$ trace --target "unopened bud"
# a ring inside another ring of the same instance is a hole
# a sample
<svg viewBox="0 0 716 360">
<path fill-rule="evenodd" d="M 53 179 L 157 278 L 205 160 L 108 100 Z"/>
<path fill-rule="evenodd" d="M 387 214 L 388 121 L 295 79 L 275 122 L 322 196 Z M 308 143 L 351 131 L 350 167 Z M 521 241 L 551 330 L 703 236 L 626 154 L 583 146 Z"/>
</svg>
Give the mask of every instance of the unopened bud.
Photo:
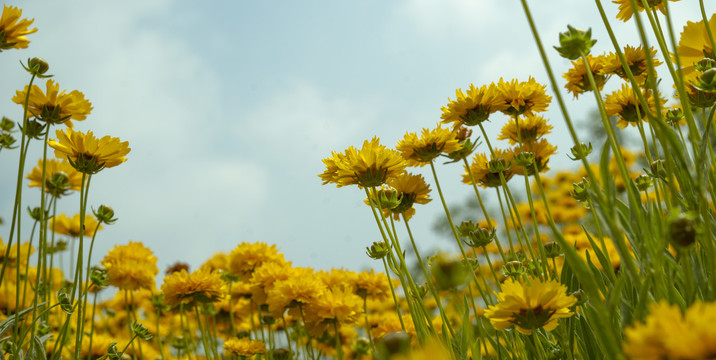
<svg viewBox="0 0 716 360">
<path fill-rule="evenodd" d="M 590 53 L 591 47 L 595 44 L 597 40 L 591 40 L 591 28 L 586 31 L 580 30 L 568 25 L 568 31 L 559 34 L 560 47 L 554 47 L 559 53 L 563 57 L 571 60 L 575 60 Z"/>
<path fill-rule="evenodd" d="M 591 142 L 587 144 L 581 143 L 574 146 L 570 149 L 572 156 L 567 155 L 571 159 L 575 161 L 577 160 L 581 160 L 587 157 L 592 151 L 592 146 Z"/>
<path fill-rule="evenodd" d="M 374 242 L 371 246 L 366 248 L 366 252 L 369 257 L 376 260 L 384 258 L 390 251 L 390 247 L 384 242 Z"/>
</svg>

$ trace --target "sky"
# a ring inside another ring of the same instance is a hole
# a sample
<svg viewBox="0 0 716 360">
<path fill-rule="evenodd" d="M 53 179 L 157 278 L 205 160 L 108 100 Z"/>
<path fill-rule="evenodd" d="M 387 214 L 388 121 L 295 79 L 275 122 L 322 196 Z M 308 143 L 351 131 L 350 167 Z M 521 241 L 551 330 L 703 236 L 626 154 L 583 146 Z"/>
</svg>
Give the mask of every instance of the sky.
<svg viewBox="0 0 716 360">
<path fill-rule="evenodd" d="M 18 63 L 36 55 L 47 60 L 61 89 L 82 91 L 95 107 L 86 121 L 76 122 L 75 129 L 128 140 L 131 148 L 126 163 L 93 175 L 88 204 L 96 209 L 101 203 L 113 207 L 120 221 L 99 232 L 92 263 L 96 263 L 115 245 L 139 240 L 156 253 L 160 272 L 179 260 L 195 269 L 217 251 L 229 252 L 242 242 L 274 243 L 294 265 L 326 269 L 341 267 L 356 271 L 383 266 L 365 255 L 365 247 L 381 239 L 369 208 L 363 203 L 364 193 L 356 187 L 322 186 L 317 175 L 325 170 L 321 159 L 377 135 L 390 148 L 407 133 L 435 127 L 449 98 L 454 99 L 456 89 L 516 78 L 525 82 L 529 76 L 546 85 L 548 80 L 519 1 L 473 0 L 315 1 L 228 1 L 198 2 L 165 0 L 106 2 L 86 0 L 67 2 L 45 1 L 9 1 L 4 4 L 22 7 L 23 17 L 34 18 L 38 32 L 30 36 L 30 48 L 0 52 L 0 114 L 21 121 L 22 109 L 9 99 L 30 80 Z M 554 0 L 529 2 L 556 75 L 565 72 L 571 65 L 552 49 L 567 24 L 593 30 L 595 54 L 613 49 L 593 1 Z M 443 212 L 428 168 L 410 170 L 425 175 L 433 190 L 433 203 L 420 206 L 410 224 L 423 255 L 438 249 L 456 251 L 455 241 L 434 232 L 433 225 Z M 18 150 L 0 153 L 0 209 L 5 225 L 0 226 L 0 237 L 7 241 L 16 175 Z M 449 206 L 458 207 L 473 195 L 471 187 L 460 183 L 462 168 L 455 164 L 438 166 L 438 175 Z M 549 163 L 553 169 L 576 167 L 566 156 L 572 144 L 555 102 L 546 114 L 555 130 L 548 138 L 559 150 Z M 689 21 L 701 19 L 697 0 L 685 0 L 671 5 L 676 33 Z M 603 2 L 621 45 L 639 44 L 634 24 L 616 21 L 617 5 Z M 596 105 L 588 95 L 573 100 L 557 79 L 573 119 L 583 125 Z M 58 207 L 72 217 L 79 209 L 79 196 L 64 197 Z M 39 189 L 25 190 L 22 208 L 39 205 Z M 41 142 L 32 142 L 26 174 L 41 156 Z M 503 122 L 502 118 L 486 125 L 493 142 Z M 709 2 L 706 10 L 709 15 L 716 10 Z"/>
</svg>

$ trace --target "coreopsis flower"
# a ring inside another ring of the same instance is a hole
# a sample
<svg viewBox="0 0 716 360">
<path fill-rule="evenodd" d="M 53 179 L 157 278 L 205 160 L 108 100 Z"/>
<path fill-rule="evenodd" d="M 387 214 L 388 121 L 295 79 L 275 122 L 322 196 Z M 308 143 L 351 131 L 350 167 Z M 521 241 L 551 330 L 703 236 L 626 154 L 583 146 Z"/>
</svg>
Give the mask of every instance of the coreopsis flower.
<svg viewBox="0 0 716 360">
<path fill-rule="evenodd" d="M 695 71 L 695 64 L 704 58 L 716 60 L 716 56 L 713 49 L 703 20 L 696 22 L 692 22 L 688 21 L 684 27 L 680 35 L 679 44 L 677 48 L 677 53 L 679 57 L 684 77 L 691 74 Z M 714 35 L 716 33 L 716 14 L 713 14 L 709 20 L 708 25 Z"/>
<path fill-rule="evenodd" d="M 545 139 L 541 139 L 537 141 L 528 142 L 523 144 L 521 150 L 518 146 L 513 149 L 515 155 L 521 151 L 524 153 L 531 152 L 534 157 L 534 161 L 536 165 L 537 169 L 540 173 L 545 172 L 549 170 L 548 163 L 550 157 L 556 153 L 557 148 Z M 512 171 L 516 174 L 525 175 L 525 170 L 527 175 L 534 175 L 535 168 L 531 165 L 525 168 L 522 166 L 513 166 Z"/>
<path fill-rule="evenodd" d="M 497 140 L 508 140 L 510 145 L 514 145 L 520 142 L 525 143 L 533 142 L 545 135 L 550 133 L 554 126 L 547 124 L 547 120 L 540 116 L 533 114 L 518 118 L 519 122 L 519 127 L 517 121 L 513 118 L 503 126 Z"/>
<path fill-rule="evenodd" d="M 607 114 L 608 117 L 616 116 L 620 117 L 617 121 L 616 125 L 623 129 L 630 125 L 635 127 L 637 122 L 641 120 L 647 121 L 647 112 L 638 101 L 635 93 L 629 85 L 623 84 L 621 89 L 607 95 L 604 101 Z M 657 111 L 656 107 L 655 98 L 650 90 L 645 90 L 644 95 L 649 106 L 649 111 L 653 114 Z M 660 104 L 665 104 L 666 100 L 660 97 Z"/>
<path fill-rule="evenodd" d="M 121 164 L 127 160 L 126 157 L 130 150 L 128 142 L 121 142 L 119 138 L 114 138 L 109 136 L 105 136 L 100 139 L 96 138 L 91 131 L 84 133 L 75 131 L 68 127 L 65 131 L 57 129 L 56 134 L 58 140 L 49 140 L 48 145 L 54 149 L 56 158 L 68 159 L 73 167 L 82 173 L 93 174 L 105 168 L 113 167 Z"/>
<path fill-rule="evenodd" d="M 234 275 L 242 276 L 249 275 L 258 267 L 267 262 L 276 263 L 285 263 L 284 255 L 278 251 L 276 245 L 269 245 L 262 242 L 252 243 L 242 242 L 229 254 L 229 272 Z"/>
<path fill-rule="evenodd" d="M 644 82 L 648 74 L 647 68 L 648 69 L 646 53 L 642 46 L 635 48 L 627 44 L 623 51 L 626 63 L 635 79 L 640 84 Z M 606 56 L 602 70 L 604 74 L 610 75 L 614 74 L 628 81 L 628 77 L 624 68 L 618 56 L 615 53 L 611 53 Z M 654 67 L 661 65 L 661 61 L 655 57 L 657 52 L 652 46 L 649 50 L 650 52 Z"/>
<path fill-rule="evenodd" d="M 431 190 L 422 175 L 416 175 L 406 172 L 394 178 L 389 179 L 387 186 L 377 190 L 377 195 L 380 199 L 384 194 L 394 195 L 394 206 L 390 207 L 380 206 L 385 217 L 393 215 L 394 220 L 399 220 L 402 213 L 409 220 L 415 213 L 414 204 L 426 204 L 431 201 L 429 194 Z M 364 202 L 370 206 L 370 200 L 366 198 Z M 378 199 L 382 205 L 385 201 Z M 371 193 L 371 197 L 376 196 Z"/>
<path fill-rule="evenodd" d="M 448 124 L 452 123 L 454 128 L 464 125 L 473 126 L 484 121 L 488 120 L 490 114 L 495 112 L 504 110 L 507 106 L 502 99 L 502 95 L 493 82 L 490 86 L 484 85 L 478 88 L 471 84 L 469 89 L 464 93 L 461 88 L 456 90 L 456 99 L 451 101 L 448 97 L 449 104 L 441 108 L 442 112 L 441 118 L 443 123 Z"/>
<path fill-rule="evenodd" d="M 432 129 L 423 128 L 420 138 L 414 133 L 406 133 L 403 139 L 398 142 L 396 148 L 406 162 L 408 166 L 423 166 L 429 163 L 443 153 L 447 154 L 461 149 L 462 147 L 454 132 L 448 129 L 444 129 L 438 124 L 436 129 Z"/>
<path fill-rule="evenodd" d="M 342 324 L 351 324 L 355 322 L 363 311 L 363 300 L 348 287 L 336 287 L 330 288 L 314 298 L 312 302 L 306 307 L 306 315 L 307 321 L 314 322 L 321 324 L 327 324 L 335 322 Z"/>
<path fill-rule="evenodd" d="M 501 111 L 510 116 L 526 114 L 530 115 L 536 112 L 547 111 L 552 96 L 547 96 L 545 90 L 546 86 L 538 83 L 534 78 L 530 76 L 528 81 L 524 82 L 519 82 L 515 79 L 507 82 L 501 78 L 497 86 L 502 96 L 503 104 L 508 106 Z"/>
<path fill-rule="evenodd" d="M 7 250 L 7 246 L 1 237 L 0 239 L 0 263 L 7 263 L 7 266 L 14 267 L 18 267 L 18 263 L 22 267 L 27 266 L 27 261 L 28 255 L 34 253 L 34 248 L 28 242 L 20 244 L 20 258 L 17 257 L 17 244 L 13 244 L 10 248 L 9 253 Z M 7 253 L 8 257 L 6 259 L 5 254 Z"/>
<path fill-rule="evenodd" d="M 377 273 L 373 270 L 365 271 L 358 273 L 356 277 L 352 279 L 354 283 L 353 287 L 356 294 L 362 297 L 366 297 L 378 300 L 386 298 L 390 293 L 390 289 L 392 285 L 388 280 L 384 273 Z"/>
<path fill-rule="evenodd" d="M 47 90 L 45 93 L 38 85 L 33 85 L 30 91 L 27 109 L 29 116 L 51 124 L 58 124 L 63 123 L 72 129 L 73 124 L 70 120 L 85 120 L 93 108 L 91 103 L 85 99 L 84 94 L 78 90 L 74 90 L 68 93 L 65 90 L 59 91 L 59 84 L 48 78 L 46 85 Z M 20 91 L 18 90 L 12 100 L 17 104 L 24 105 L 27 96 L 28 86 L 25 86 L 24 90 Z"/>
<path fill-rule="evenodd" d="M 650 305 L 650 313 L 642 323 L 637 323 L 624 330 L 626 340 L 623 346 L 624 352 L 632 359 L 640 360 L 653 359 L 705 359 L 712 358 L 716 353 L 716 331 L 712 325 L 716 319 L 716 302 L 706 303 L 697 301 L 683 314 L 678 306 L 669 304 L 663 301 Z"/>
<path fill-rule="evenodd" d="M 208 303 L 220 301 L 227 292 L 226 286 L 225 282 L 221 279 L 221 274 L 217 272 L 212 272 L 201 269 L 188 274 L 186 270 L 175 271 L 165 277 L 161 289 L 164 295 L 163 300 L 163 304 L 175 307 L 181 304 L 191 306 L 196 303 Z"/>
<path fill-rule="evenodd" d="M 227 271 L 229 264 L 229 257 L 227 253 L 221 252 L 217 252 L 203 263 L 200 268 L 205 269 L 211 271 Z"/>
<path fill-rule="evenodd" d="M 616 18 L 624 22 L 628 21 L 632 17 L 634 13 L 630 0 L 612 0 L 613 3 L 619 5 L 619 12 Z M 665 11 L 662 0 L 647 0 L 648 5 L 651 9 L 655 8 L 659 10 L 663 13 L 665 13 Z M 637 5 L 637 11 L 641 12 L 645 10 L 645 8 L 641 2 L 642 1 L 634 1 Z M 680 0 L 669 0 L 673 2 Z"/>
<path fill-rule="evenodd" d="M 497 296 L 499 303 L 491 306 L 483 313 L 497 330 L 502 330 L 515 325 L 518 332 L 529 335 L 538 328 L 542 328 L 548 332 L 558 327 L 558 319 L 570 317 L 573 313 L 569 308 L 577 303 L 577 298 L 566 294 L 567 288 L 557 281 L 551 280 L 543 281 L 537 278 L 530 278 L 528 283 L 524 281 L 516 281 L 512 277 L 504 282 Z"/>
<path fill-rule="evenodd" d="M 276 281 L 267 293 L 267 301 L 269 308 L 269 312 L 276 317 L 281 317 L 286 309 L 295 307 L 299 305 L 304 306 L 312 301 L 317 296 L 327 289 L 325 285 L 320 279 L 315 276 L 313 268 L 288 268 L 288 278 L 278 281 Z"/>
<path fill-rule="evenodd" d="M 157 259 L 149 248 L 147 248 L 140 242 L 134 242 L 130 241 L 127 245 L 117 245 L 110 251 L 100 263 L 107 269 L 108 278 L 110 284 L 122 290 L 154 289 L 155 285 L 154 277 L 160 272 L 156 265 Z"/>
<path fill-rule="evenodd" d="M 237 356 L 244 357 L 252 357 L 259 354 L 263 354 L 267 353 L 266 346 L 262 341 L 254 340 L 247 338 L 235 338 L 235 337 L 227 340 L 223 345 L 225 351 Z"/>
<path fill-rule="evenodd" d="M 361 186 L 368 187 L 379 186 L 387 181 L 391 177 L 396 176 L 404 171 L 406 164 L 398 152 L 379 144 L 379 137 L 374 137 L 373 139 L 364 141 L 362 148 L 359 150 L 352 146 L 347 149 L 342 153 L 332 152 L 333 156 L 322 160 L 326 167 L 326 171 L 318 175 L 323 180 L 323 184 L 333 183 L 338 187 L 355 184 Z"/>
<path fill-rule="evenodd" d="M 513 166 L 510 166 L 515 153 L 511 150 L 494 149 L 495 155 L 488 160 L 486 155 L 482 153 L 476 153 L 470 166 L 463 175 L 463 183 L 469 184 L 473 183 L 469 173 L 467 171 L 471 172 L 475 182 L 483 188 L 490 187 L 496 187 L 502 185 L 499 172 L 493 172 L 490 164 L 499 165 L 507 168 L 502 171 L 507 182 L 514 175 Z"/>
<path fill-rule="evenodd" d="M 68 191 L 80 191 L 82 179 L 82 174 L 76 171 L 67 161 L 55 159 L 47 159 L 45 163 L 45 192 L 57 196 L 66 195 Z M 43 161 L 39 158 L 37 166 L 33 168 L 26 178 L 30 180 L 29 187 L 42 187 L 43 178 L 42 173 Z"/>
<path fill-rule="evenodd" d="M 93 236 L 95 231 L 103 228 L 92 215 L 86 215 L 84 221 L 84 232 L 80 227 L 80 213 L 76 214 L 71 218 L 63 213 L 50 218 L 50 228 L 54 233 L 74 237 L 79 237 L 81 232 L 83 232 L 85 236 Z"/>
<path fill-rule="evenodd" d="M 257 304 L 264 304 L 268 302 L 268 297 L 267 293 L 272 289 L 275 283 L 283 280 L 287 280 L 290 276 L 291 267 L 290 263 L 283 261 L 285 262 L 265 262 L 258 266 L 254 270 L 248 278 L 244 275 L 242 280 L 248 282 L 249 286 L 249 290 L 252 300 Z"/>
<path fill-rule="evenodd" d="M 0 15 L 0 51 L 11 49 L 22 49 L 28 47 L 29 41 L 26 35 L 37 32 L 37 28 L 29 29 L 35 19 L 20 19 L 22 14 L 22 10 L 16 7 L 4 5 L 2 15 Z"/>
<path fill-rule="evenodd" d="M 582 58 L 576 60 L 571 62 L 572 66 L 567 72 L 563 74 L 563 78 L 568 82 L 564 86 L 569 92 L 573 94 L 575 98 L 587 91 L 593 91 L 587 75 L 587 69 Z M 587 55 L 586 58 L 597 88 L 601 91 L 608 79 L 609 75 L 605 74 L 603 68 L 607 58 L 603 55 L 597 56 Z"/>
</svg>

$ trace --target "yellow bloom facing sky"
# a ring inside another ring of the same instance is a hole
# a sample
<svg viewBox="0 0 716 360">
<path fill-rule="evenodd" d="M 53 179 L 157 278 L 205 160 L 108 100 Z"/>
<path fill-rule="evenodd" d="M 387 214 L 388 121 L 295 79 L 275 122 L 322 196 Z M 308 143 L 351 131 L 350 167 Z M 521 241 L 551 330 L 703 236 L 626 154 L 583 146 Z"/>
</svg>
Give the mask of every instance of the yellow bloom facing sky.
<svg viewBox="0 0 716 360">
<path fill-rule="evenodd" d="M 416 133 L 406 133 L 403 139 L 398 142 L 396 148 L 406 162 L 408 166 L 423 166 L 429 163 L 443 153 L 447 154 L 461 149 L 462 147 L 452 130 L 444 129 L 439 125 L 434 129 L 430 129 L 424 128 L 419 138 Z"/>
<path fill-rule="evenodd" d="M 547 110 L 552 97 L 547 95 L 545 91 L 546 86 L 538 83 L 534 78 L 530 76 L 527 82 L 520 82 L 516 79 L 506 82 L 501 78 L 497 86 L 502 95 L 503 104 L 507 106 L 502 112 L 508 115 L 513 115 L 532 114 L 535 112 L 542 112 Z"/>
<path fill-rule="evenodd" d="M 369 141 L 365 140 L 360 150 L 351 146 L 342 153 L 333 152 L 331 157 L 322 160 L 326 167 L 326 171 L 318 175 L 323 180 L 323 184 L 333 183 L 338 187 L 354 184 L 367 187 L 378 186 L 386 182 L 389 178 L 394 177 L 403 172 L 406 166 L 405 162 L 398 152 L 380 145 L 378 136 Z"/>
<path fill-rule="evenodd" d="M 50 229 L 54 231 L 57 234 L 65 235 L 73 237 L 79 237 L 81 231 L 80 228 L 80 214 L 75 214 L 71 219 L 63 213 L 50 218 Z M 86 214 L 84 222 L 84 236 L 93 236 L 95 229 L 102 230 L 101 224 L 97 229 L 98 222 L 91 214 Z"/>
<path fill-rule="evenodd" d="M 608 117 L 619 116 L 616 125 L 622 128 L 629 126 L 635 126 L 639 120 L 647 120 L 646 111 L 637 100 L 636 96 L 629 85 L 623 84 L 621 88 L 612 93 L 607 95 L 604 101 L 607 114 Z M 644 94 L 648 103 L 650 112 L 655 113 L 656 107 L 654 96 L 651 95 L 651 91 Z M 666 100 L 660 97 L 660 104 L 665 106 Z"/>
<path fill-rule="evenodd" d="M 188 274 L 185 270 L 177 271 L 167 275 L 164 279 L 161 289 L 164 295 L 163 299 L 163 303 L 174 307 L 183 304 L 191 306 L 196 302 L 202 303 L 215 302 L 220 301 L 227 293 L 226 283 L 221 279 L 221 274 L 218 272 L 212 272 L 201 269 Z"/>
<path fill-rule="evenodd" d="M 68 93 L 65 90 L 59 91 L 59 84 L 48 78 L 46 85 L 47 91 L 43 92 L 39 86 L 33 85 L 30 91 L 27 110 L 29 115 L 43 121 L 54 124 L 63 123 L 72 129 L 73 126 L 71 120 L 85 120 L 93 108 L 91 103 L 85 99 L 84 94 L 78 90 L 74 90 Z M 17 104 L 24 105 L 27 95 L 28 88 L 26 85 L 23 91 L 18 90 L 12 100 Z"/>
<path fill-rule="evenodd" d="M 549 332 L 558 326 L 558 318 L 570 317 L 573 313 L 569 308 L 577 303 L 577 299 L 573 296 L 565 294 L 568 288 L 556 281 L 545 281 L 535 278 L 529 279 L 529 284 L 525 282 L 518 282 L 511 278 L 502 285 L 502 291 L 497 296 L 499 303 L 488 308 L 484 313 L 496 330 L 503 330 L 515 325 L 518 332 L 528 335 L 538 328 L 542 328 Z"/>
<path fill-rule="evenodd" d="M 551 132 L 553 126 L 549 125 L 544 117 L 536 115 L 526 115 L 528 116 L 519 118 L 519 133 L 518 130 L 518 124 L 513 117 L 512 119 L 502 127 L 500 134 L 498 136 L 498 140 L 508 140 L 510 145 L 516 145 L 520 140 L 524 143 L 532 142 Z"/>
<path fill-rule="evenodd" d="M 34 19 L 20 19 L 22 14 L 22 10 L 16 7 L 4 5 L 2 14 L 0 17 L 0 51 L 11 49 L 23 49 L 28 47 L 29 41 L 26 35 L 31 34 L 37 31 L 37 28 L 29 29 L 29 27 L 34 21 Z"/>
<path fill-rule="evenodd" d="M 110 250 L 101 263 L 106 268 L 110 284 L 122 290 L 130 290 L 147 289 L 152 290 L 156 287 L 154 278 L 159 271 L 156 265 L 157 259 L 149 248 L 146 248 L 142 243 L 130 241 L 127 245 L 115 245 L 114 249 Z"/>
<path fill-rule="evenodd" d="M 442 112 L 441 118 L 445 124 L 453 124 L 454 129 L 463 125 L 473 126 L 483 121 L 488 120 L 489 115 L 495 112 L 504 110 L 507 106 L 502 99 L 502 95 L 493 82 L 490 86 L 484 85 L 478 88 L 471 84 L 468 90 L 464 93 L 461 88 L 456 90 L 456 96 L 455 100 L 448 99 L 449 103 L 445 106 L 441 108 Z"/>
<path fill-rule="evenodd" d="M 91 131 L 84 133 L 67 128 L 66 131 L 56 130 L 56 135 L 58 140 L 49 140 L 47 144 L 55 150 L 55 157 L 63 159 L 68 159 L 73 163 L 77 164 L 78 171 L 84 170 L 89 173 L 94 173 L 102 169 L 116 166 L 126 161 L 126 156 L 130 150 L 128 142 L 121 142 L 119 138 L 113 138 L 109 136 L 105 136 L 99 139 L 95 137 Z"/>
<path fill-rule="evenodd" d="M 630 0 L 613 0 L 612 2 L 619 5 L 619 12 L 617 15 L 617 19 L 625 22 L 629 20 L 633 16 L 634 12 Z M 659 10 L 664 14 L 665 10 L 663 4 L 661 0 L 646 0 L 650 8 L 655 8 Z M 636 1 L 637 7 L 637 12 L 643 12 L 645 9 L 641 1 Z M 669 0 L 673 2 L 680 0 Z"/>
</svg>

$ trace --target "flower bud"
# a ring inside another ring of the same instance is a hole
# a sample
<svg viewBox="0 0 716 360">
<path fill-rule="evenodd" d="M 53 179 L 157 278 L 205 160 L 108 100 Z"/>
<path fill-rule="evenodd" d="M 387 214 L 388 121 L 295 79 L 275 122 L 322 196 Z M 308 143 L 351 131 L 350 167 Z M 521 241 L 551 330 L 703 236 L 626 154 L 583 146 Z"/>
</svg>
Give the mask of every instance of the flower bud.
<svg viewBox="0 0 716 360">
<path fill-rule="evenodd" d="M 522 262 L 520 261 L 508 261 L 510 262 L 505 263 L 502 268 L 504 275 L 510 277 L 518 277 L 522 275 L 524 271 L 524 267 Z"/>
<path fill-rule="evenodd" d="M 712 92 L 716 92 L 716 68 L 711 68 L 706 70 L 705 70 L 694 85 L 695 88 L 701 91 L 709 93 Z"/>
<path fill-rule="evenodd" d="M 589 200 L 588 191 L 590 184 L 586 178 L 584 178 L 578 183 L 573 183 L 573 191 L 569 191 L 570 195 L 576 200 L 580 202 L 584 202 Z"/>
<path fill-rule="evenodd" d="M 396 189 L 390 188 L 382 188 L 371 194 L 371 199 L 373 205 L 381 209 L 385 209 L 389 210 L 397 207 L 401 204 L 402 196 Z"/>
<path fill-rule="evenodd" d="M 667 123 L 671 124 L 673 126 L 678 126 L 680 123 L 683 118 L 684 120 L 684 115 L 682 109 L 680 108 L 675 108 L 677 109 L 673 109 L 666 111 L 665 115 L 665 119 Z"/>
<path fill-rule="evenodd" d="M 17 147 L 15 146 L 16 147 L 11 146 L 16 142 L 16 140 L 11 134 L 7 133 L 0 133 L 0 149 L 5 148 L 9 149 L 13 149 Z"/>
<path fill-rule="evenodd" d="M 499 158 L 495 158 L 497 159 L 492 159 L 488 162 L 487 166 L 489 171 L 492 173 L 496 173 L 505 172 L 510 169 L 511 166 L 511 162 L 508 162 L 503 159 Z"/>
<path fill-rule="evenodd" d="M 647 190 L 651 185 L 652 184 L 652 180 L 648 175 L 644 174 L 640 174 L 638 177 L 633 180 L 638 190 L 643 191 Z"/>
<path fill-rule="evenodd" d="M 657 159 L 650 164 L 651 173 L 650 175 L 655 178 L 665 179 L 667 174 L 663 164 L 663 160 L 659 159 Z"/>
<path fill-rule="evenodd" d="M 49 64 L 43 59 L 39 57 L 34 57 L 30 59 L 28 59 L 28 67 L 30 70 L 31 74 L 38 75 L 44 75 L 49 69 Z"/>
<path fill-rule="evenodd" d="M 568 156 L 570 159 L 575 161 L 585 159 L 592 151 L 592 146 L 591 141 L 588 145 L 583 143 L 578 144 L 574 146 L 570 149 L 571 152 L 573 157 Z"/>
<path fill-rule="evenodd" d="M 401 332 L 392 332 L 385 335 L 380 341 L 378 345 L 379 352 L 382 354 L 381 358 L 387 359 L 399 354 L 407 354 L 410 350 L 410 339 L 408 335 L 404 332 L 400 331 Z"/>
<path fill-rule="evenodd" d="M 0 130 L 7 131 L 9 131 L 8 132 L 12 130 L 14 126 L 14 122 L 10 119 L 6 117 L 3 116 L 1 121 L 0 122 Z"/>
<path fill-rule="evenodd" d="M 534 162 L 535 160 L 535 156 L 534 152 L 519 152 L 514 158 L 515 163 L 520 166 L 527 168 L 527 170 L 528 174 L 530 169 L 534 171 L 531 166 Z"/>
<path fill-rule="evenodd" d="M 446 155 L 445 156 L 452 160 L 445 163 L 453 163 L 467 158 L 473 153 L 475 149 L 479 144 L 476 139 L 475 143 L 471 139 L 466 139 L 461 143 L 462 147 L 461 149 L 457 150 Z"/>
<path fill-rule="evenodd" d="M 134 322 L 131 326 L 133 333 L 137 335 L 140 339 L 145 340 L 150 340 L 153 336 L 148 330 L 145 326 L 138 322 Z"/>
<path fill-rule="evenodd" d="M 495 238 L 495 228 L 490 229 L 484 228 L 479 228 L 474 231 L 468 233 L 467 238 L 463 238 L 463 242 L 467 245 L 473 248 L 485 247 L 492 242 Z"/>
<path fill-rule="evenodd" d="M 42 215 L 42 209 L 39 207 L 29 208 L 28 206 L 28 211 L 32 219 L 36 221 L 41 221 Z M 45 216 L 47 216 L 48 212 L 46 210 L 45 212 Z"/>
<path fill-rule="evenodd" d="M 590 53 L 591 47 L 595 44 L 597 40 L 591 40 L 591 28 L 586 31 L 580 30 L 568 25 L 568 31 L 559 34 L 560 47 L 554 47 L 559 53 L 563 57 L 571 60 L 575 60 Z"/>
<path fill-rule="evenodd" d="M 680 213 L 669 222 L 669 234 L 671 243 L 680 247 L 686 247 L 694 243 L 696 239 L 696 235 L 695 218 L 693 214 L 687 213 Z"/>
<path fill-rule="evenodd" d="M 560 245 L 556 242 L 549 242 L 543 244 L 547 258 L 554 258 L 559 256 L 562 255 L 562 250 Z"/>
<path fill-rule="evenodd" d="M 100 205 L 96 212 L 93 209 L 93 214 L 94 214 L 98 222 L 106 224 L 111 224 L 117 221 L 119 219 L 114 218 L 114 210 L 110 207 L 106 205 Z"/>
<path fill-rule="evenodd" d="M 31 120 L 27 122 L 27 126 L 24 128 L 21 127 L 21 129 L 25 134 L 27 136 L 33 139 L 40 140 L 44 136 L 44 132 L 47 125 L 35 120 Z"/>
<path fill-rule="evenodd" d="M 108 346 L 107 351 L 107 358 L 111 360 L 117 360 L 121 359 L 121 353 L 116 346 L 117 342 L 113 342 Z"/>
<path fill-rule="evenodd" d="M 67 192 L 71 190 L 72 184 L 70 184 L 70 178 L 64 171 L 58 171 L 54 173 L 45 181 L 46 191 L 56 197 L 65 196 Z"/>
<path fill-rule="evenodd" d="M 369 257 L 376 260 L 384 258 L 390 251 L 390 247 L 384 242 L 374 242 L 371 246 L 366 248 L 367 250 L 366 252 Z"/>
<path fill-rule="evenodd" d="M 355 342 L 353 349 L 357 358 L 359 359 L 370 354 L 372 348 L 370 340 L 364 337 L 359 337 Z M 276 358 L 275 353 L 273 358 Z"/>
<path fill-rule="evenodd" d="M 712 68 L 716 68 L 716 60 L 709 58 L 704 58 L 700 60 L 695 64 L 694 63 L 695 70 L 699 72 L 703 72 L 707 70 Z"/>
</svg>

